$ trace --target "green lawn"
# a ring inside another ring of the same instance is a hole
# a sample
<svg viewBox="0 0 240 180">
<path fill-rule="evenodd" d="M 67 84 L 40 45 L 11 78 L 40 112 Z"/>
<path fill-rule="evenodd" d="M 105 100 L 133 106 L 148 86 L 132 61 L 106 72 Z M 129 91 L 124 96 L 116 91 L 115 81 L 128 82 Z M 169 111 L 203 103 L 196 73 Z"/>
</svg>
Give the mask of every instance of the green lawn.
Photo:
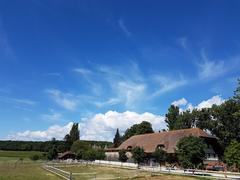
<svg viewBox="0 0 240 180">
<path fill-rule="evenodd" d="M 47 171 L 42 168 L 42 164 L 40 161 L 34 162 L 28 158 L 35 154 L 41 155 L 41 152 L 27 151 L 0 151 L 0 180 L 60 180 L 60 178 Z M 177 180 L 184 179 L 180 176 L 164 175 L 162 174 L 158 176 L 150 177 L 151 173 L 137 170 L 125 169 L 120 168 L 102 167 L 104 166 L 80 165 L 82 166 L 66 167 L 60 168 L 68 172 L 87 173 L 96 173 L 96 178 L 105 178 L 120 177 L 122 178 L 138 176 L 138 178 L 133 179 L 146 180 L 161 180 L 165 179 L 170 180 Z M 91 179 L 95 177 L 95 175 L 88 175 L 75 175 L 72 177 L 76 180 L 84 180 Z M 188 177 L 184 177 L 185 180 L 192 180 L 197 178 Z M 22 157 L 23 161 L 20 160 Z"/>
<path fill-rule="evenodd" d="M 28 159 L 33 155 L 37 154 L 38 155 L 40 156 L 44 153 L 37 151 L 1 151 L 0 149 L 0 158 L 3 158 L 8 159 L 6 158 L 13 159 L 20 159 L 18 158 Z"/>
<path fill-rule="evenodd" d="M 153 176 L 152 176 L 151 172 L 141 171 L 142 170 L 128 169 L 119 168 L 89 165 L 79 165 L 81 166 L 69 167 L 61 167 L 60 169 L 70 172 L 75 173 L 96 173 L 96 175 L 92 174 L 89 175 L 87 174 L 72 175 L 75 180 L 84 180 L 96 178 L 113 178 L 120 177 L 120 179 L 124 179 L 129 178 L 140 180 L 165 180 L 163 179 L 170 180 L 182 180 L 180 179 L 189 180 L 194 180 L 199 179 L 201 178 L 196 178 L 184 176 L 180 176 L 164 174 L 160 174 Z"/>
</svg>

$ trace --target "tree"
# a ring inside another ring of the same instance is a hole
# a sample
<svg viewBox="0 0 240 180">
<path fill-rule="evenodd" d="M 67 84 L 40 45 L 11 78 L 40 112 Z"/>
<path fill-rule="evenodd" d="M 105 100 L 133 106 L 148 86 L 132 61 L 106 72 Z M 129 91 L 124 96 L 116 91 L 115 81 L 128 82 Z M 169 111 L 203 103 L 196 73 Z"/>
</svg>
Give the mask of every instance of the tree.
<svg viewBox="0 0 240 180">
<path fill-rule="evenodd" d="M 205 154 L 204 149 L 208 148 L 207 147 L 205 142 L 201 138 L 192 136 L 187 136 L 189 137 L 183 137 L 182 140 L 181 138 L 177 144 L 176 152 L 179 162 L 183 168 L 197 168 L 201 167 L 205 158 Z"/>
<path fill-rule="evenodd" d="M 126 151 L 124 150 L 120 150 L 119 153 L 119 161 L 124 162 L 125 162 L 129 159 L 128 158 L 126 154 Z"/>
<path fill-rule="evenodd" d="M 175 123 L 174 129 L 183 129 L 192 128 L 194 125 L 195 119 L 192 113 L 188 110 L 185 111 L 178 115 Z"/>
<path fill-rule="evenodd" d="M 212 122 L 211 109 L 209 108 L 204 108 L 199 110 L 195 109 L 192 112 L 192 113 L 195 119 L 195 123 L 196 127 L 197 127 L 203 130 L 209 130 L 213 127 L 212 126 L 211 120 Z"/>
<path fill-rule="evenodd" d="M 165 119 L 166 125 L 167 123 L 168 130 L 173 130 L 175 129 L 175 125 L 177 120 L 177 118 L 179 115 L 179 107 L 173 105 L 172 104 L 168 110 L 168 113 L 164 116 L 166 117 Z"/>
<path fill-rule="evenodd" d="M 240 130 L 239 132 L 240 126 L 240 105 L 238 105 L 236 101 L 232 99 L 230 99 L 218 106 L 213 104 L 212 109 L 211 108 L 213 120 L 211 121 L 212 125 L 211 130 L 210 128 L 211 133 L 219 138 L 219 142 L 221 143 L 222 147 L 227 147 L 233 139 L 235 139 L 240 142 Z"/>
<path fill-rule="evenodd" d="M 224 153 L 224 159 L 229 167 L 234 167 L 238 169 L 239 172 L 240 168 L 240 143 L 235 140 L 234 139 L 226 149 Z"/>
<path fill-rule="evenodd" d="M 72 141 L 72 142 L 76 142 L 75 141 L 80 139 L 79 135 L 80 133 L 78 129 L 78 123 L 74 123 L 71 129 L 69 134 Z"/>
<path fill-rule="evenodd" d="M 88 143 L 83 141 L 78 140 L 74 142 L 71 147 L 71 151 L 75 153 L 76 153 L 78 159 L 83 159 L 84 153 L 90 150 L 91 148 L 91 147 Z"/>
<path fill-rule="evenodd" d="M 75 141 L 80 139 L 79 136 L 80 133 L 78 129 L 78 123 L 74 123 L 71 129 L 69 134 L 65 135 L 64 139 L 66 148 L 68 151 L 72 145 Z"/>
<path fill-rule="evenodd" d="M 155 159 L 157 163 L 158 162 L 161 168 L 161 164 L 165 162 L 166 162 L 167 158 L 167 154 L 165 150 L 164 152 L 164 150 L 160 148 L 156 148 L 155 153 L 154 151 L 153 155 Z"/>
<path fill-rule="evenodd" d="M 104 150 L 91 148 L 89 149 L 83 153 L 82 159 L 90 161 L 93 161 L 97 159 L 98 160 L 103 160 L 105 157 L 105 152 L 103 151 Z"/>
<path fill-rule="evenodd" d="M 236 81 L 238 81 L 238 85 L 235 91 L 234 92 L 233 100 L 234 99 L 239 105 L 240 103 L 240 78 Z"/>
<path fill-rule="evenodd" d="M 115 136 L 113 141 L 114 145 L 115 148 L 119 146 L 121 143 L 121 138 L 119 133 L 119 129 L 117 129 Z"/>
<path fill-rule="evenodd" d="M 152 128 L 152 127 L 151 123 L 150 123 L 146 121 L 143 121 L 139 124 L 135 124 L 125 131 L 125 133 L 122 139 L 125 140 L 131 137 L 132 136 L 141 134 L 152 133 L 154 132 Z"/>
<path fill-rule="evenodd" d="M 49 151 L 47 155 L 47 159 L 50 160 L 56 159 L 58 155 L 58 153 L 56 147 L 57 146 L 53 146 Z"/>
<path fill-rule="evenodd" d="M 76 153 L 78 159 L 81 159 L 88 160 L 92 161 L 96 159 L 101 160 L 105 158 L 105 152 L 102 150 L 104 149 L 94 148 L 87 142 L 78 140 L 76 141 L 75 141 L 71 147 L 71 151 Z"/>
<path fill-rule="evenodd" d="M 139 165 L 139 163 L 145 162 L 144 161 L 145 157 L 145 153 L 143 148 L 138 147 L 134 147 L 136 148 L 133 148 L 132 153 L 132 158 L 135 160 L 133 161 Z"/>
</svg>

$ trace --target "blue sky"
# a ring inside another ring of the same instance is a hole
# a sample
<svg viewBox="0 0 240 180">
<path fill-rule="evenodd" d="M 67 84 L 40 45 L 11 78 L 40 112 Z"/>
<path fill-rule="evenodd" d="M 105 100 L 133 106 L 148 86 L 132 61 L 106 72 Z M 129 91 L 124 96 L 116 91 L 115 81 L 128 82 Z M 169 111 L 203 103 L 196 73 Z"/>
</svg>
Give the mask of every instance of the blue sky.
<svg viewBox="0 0 240 180">
<path fill-rule="evenodd" d="M 81 137 L 85 139 L 110 140 L 117 127 L 123 132 L 127 127 L 142 120 L 147 120 L 153 123 L 156 130 L 165 127 L 163 117 L 171 103 L 180 105 L 182 109 L 207 107 L 213 104 L 219 104 L 232 95 L 236 85 L 236 80 L 240 75 L 240 44 L 239 1 L 216 0 L 206 1 L 154 1 L 128 1 L 98 0 L 74 1 L 45 0 L 12 1 L 2 0 L 0 4 L 0 139 L 46 140 L 54 136 L 60 139 L 69 129 L 71 122 L 80 122 Z"/>
</svg>

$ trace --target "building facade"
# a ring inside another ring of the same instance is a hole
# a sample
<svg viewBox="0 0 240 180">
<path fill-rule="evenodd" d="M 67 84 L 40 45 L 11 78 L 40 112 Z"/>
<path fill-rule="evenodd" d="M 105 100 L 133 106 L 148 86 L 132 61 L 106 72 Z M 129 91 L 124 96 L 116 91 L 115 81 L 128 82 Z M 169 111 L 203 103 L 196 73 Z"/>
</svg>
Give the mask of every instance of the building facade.
<svg viewBox="0 0 240 180">
<path fill-rule="evenodd" d="M 161 148 L 165 150 L 168 154 L 175 154 L 176 145 L 181 138 L 189 136 L 194 136 L 199 137 L 203 139 L 207 145 L 207 149 L 205 149 L 206 157 L 206 162 L 211 161 L 218 161 L 218 156 L 220 153 L 220 147 L 217 141 L 217 138 L 213 136 L 198 128 L 191 128 L 189 129 L 185 129 L 168 131 L 156 133 L 152 133 L 132 136 L 121 144 L 118 148 L 112 148 L 106 149 L 105 153 L 106 155 L 106 159 L 109 160 L 117 161 L 119 156 L 118 153 L 121 150 L 125 150 L 127 153 L 128 159 L 129 157 L 128 162 L 132 162 L 133 161 L 131 157 L 132 157 L 131 150 L 135 147 L 139 147 L 143 148 L 147 156 L 145 157 L 147 157 L 146 161 L 151 164 L 154 160 L 152 154 L 155 152 L 156 148 Z"/>
</svg>

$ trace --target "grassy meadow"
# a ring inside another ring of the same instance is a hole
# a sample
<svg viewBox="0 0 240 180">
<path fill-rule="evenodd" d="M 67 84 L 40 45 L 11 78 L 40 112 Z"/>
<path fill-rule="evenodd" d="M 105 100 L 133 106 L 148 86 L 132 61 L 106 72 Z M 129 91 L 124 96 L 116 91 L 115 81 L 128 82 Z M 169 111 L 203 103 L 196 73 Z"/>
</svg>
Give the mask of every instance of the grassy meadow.
<svg viewBox="0 0 240 180">
<path fill-rule="evenodd" d="M 56 180 L 60 180 L 61 178 L 41 168 L 44 162 L 40 161 L 30 161 L 30 157 L 35 154 L 42 155 L 42 152 L 28 151 L 0 151 L 0 180 Z M 127 169 L 107 167 L 99 166 L 87 165 L 80 165 L 82 166 L 66 167 L 60 168 L 68 172 L 87 173 L 96 173 L 96 178 L 108 178 L 119 177 L 123 178 L 132 177 L 136 177 L 133 179 L 146 180 L 178 180 L 182 179 L 191 180 L 197 179 L 198 178 L 160 174 L 161 175 L 150 177 L 151 173 L 143 171 Z M 77 175 L 73 176 L 74 180 L 84 180 L 91 179 L 95 177 L 95 175 L 88 175 Z"/>
</svg>

